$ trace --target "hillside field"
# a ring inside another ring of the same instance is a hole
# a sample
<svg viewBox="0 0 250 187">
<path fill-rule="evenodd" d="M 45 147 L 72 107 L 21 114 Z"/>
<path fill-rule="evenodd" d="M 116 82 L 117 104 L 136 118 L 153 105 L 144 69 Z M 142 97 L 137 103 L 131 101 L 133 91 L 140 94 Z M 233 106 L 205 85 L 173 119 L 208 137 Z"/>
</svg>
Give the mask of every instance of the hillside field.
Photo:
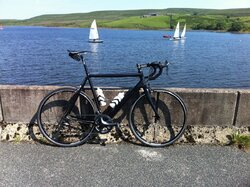
<svg viewBox="0 0 250 187">
<path fill-rule="evenodd" d="M 0 25 L 16 25 L 62 27 L 73 27 L 88 28 L 90 25 L 93 19 L 97 19 L 98 27 L 109 28 L 136 29 L 173 29 L 178 21 L 182 25 L 186 23 L 188 29 L 197 30 L 214 30 L 227 31 L 250 32 L 250 8 L 242 9 L 227 9 L 223 10 L 207 9 L 199 9 L 171 8 L 173 9 L 145 10 L 135 10 L 113 11 L 99 11 L 87 13 L 63 14 L 43 15 L 24 20 L 0 20 Z"/>
</svg>

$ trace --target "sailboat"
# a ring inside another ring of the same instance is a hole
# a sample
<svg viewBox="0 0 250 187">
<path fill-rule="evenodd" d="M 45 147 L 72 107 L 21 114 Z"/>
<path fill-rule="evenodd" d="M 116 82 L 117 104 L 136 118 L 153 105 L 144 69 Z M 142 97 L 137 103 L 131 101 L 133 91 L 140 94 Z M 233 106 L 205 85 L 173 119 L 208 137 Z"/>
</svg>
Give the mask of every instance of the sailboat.
<svg viewBox="0 0 250 187">
<path fill-rule="evenodd" d="M 173 37 L 169 39 L 171 40 L 179 40 L 180 39 L 179 32 L 179 22 L 178 22 L 173 36 Z"/>
<path fill-rule="evenodd" d="M 96 20 L 94 20 L 91 25 L 89 35 L 89 42 L 92 43 L 102 43 L 103 41 L 104 40 L 100 40 L 99 37 L 98 31 L 97 27 Z"/>
<path fill-rule="evenodd" d="M 185 23 L 184 28 L 183 30 L 180 38 L 183 39 L 187 38 L 185 37 L 186 29 L 186 25 Z"/>
<path fill-rule="evenodd" d="M 1 24 L 0 26 L 0 30 L 3 30 L 3 26 Z"/>
</svg>

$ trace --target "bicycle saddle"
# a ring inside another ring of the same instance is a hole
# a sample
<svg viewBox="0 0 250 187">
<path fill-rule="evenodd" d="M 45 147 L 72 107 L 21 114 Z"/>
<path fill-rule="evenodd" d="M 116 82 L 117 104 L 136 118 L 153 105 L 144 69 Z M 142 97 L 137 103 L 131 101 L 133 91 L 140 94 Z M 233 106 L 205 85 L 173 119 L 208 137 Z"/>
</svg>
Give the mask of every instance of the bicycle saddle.
<svg viewBox="0 0 250 187">
<path fill-rule="evenodd" d="M 83 60 L 83 58 L 82 54 L 93 53 L 90 51 L 76 51 L 66 50 L 69 52 L 69 56 L 73 59 L 77 61 L 79 61 Z"/>
<path fill-rule="evenodd" d="M 69 54 L 69 56 L 73 59 L 77 61 L 79 61 L 83 58 L 81 54 L 79 52 L 73 51 L 68 50 Z"/>
</svg>

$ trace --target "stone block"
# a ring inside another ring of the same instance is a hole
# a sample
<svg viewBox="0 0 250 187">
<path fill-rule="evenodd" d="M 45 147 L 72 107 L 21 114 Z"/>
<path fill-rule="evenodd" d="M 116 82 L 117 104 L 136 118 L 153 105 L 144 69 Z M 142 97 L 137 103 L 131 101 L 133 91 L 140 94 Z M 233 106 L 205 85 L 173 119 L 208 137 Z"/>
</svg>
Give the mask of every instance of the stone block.
<svg viewBox="0 0 250 187">
<path fill-rule="evenodd" d="M 4 121 L 3 120 L 2 106 L 1 98 L 1 94 L 0 97 L 0 122 Z"/>
<path fill-rule="evenodd" d="M 35 119 L 35 115 L 37 111 L 40 102 L 45 95 L 51 90 L 55 89 L 57 87 L 51 86 L 16 86 L 2 85 L 0 86 L 0 90 L 2 109 L 2 114 L 4 117 L 4 121 L 10 123 L 14 123 L 19 122 L 28 123 Z"/>
<path fill-rule="evenodd" d="M 174 89 L 183 99 L 187 107 L 188 113 L 187 120 L 187 124 L 191 125 L 206 126 L 232 126 L 234 118 L 235 108 L 237 100 L 237 91 L 229 89 Z"/>
<path fill-rule="evenodd" d="M 240 93 L 239 104 L 238 109 L 236 122 L 236 126 L 240 127 L 242 126 L 246 126 L 250 127 L 250 90 L 240 90 L 239 93 Z"/>
</svg>

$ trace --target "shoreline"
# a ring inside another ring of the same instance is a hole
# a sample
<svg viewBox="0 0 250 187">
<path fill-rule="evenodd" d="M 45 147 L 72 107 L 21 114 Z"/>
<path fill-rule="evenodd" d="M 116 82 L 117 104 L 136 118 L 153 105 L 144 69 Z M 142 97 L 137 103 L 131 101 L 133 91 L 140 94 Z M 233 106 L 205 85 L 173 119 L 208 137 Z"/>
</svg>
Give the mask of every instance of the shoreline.
<svg viewBox="0 0 250 187">
<path fill-rule="evenodd" d="M 72 29 L 77 28 L 81 29 L 81 28 L 85 29 L 89 29 L 89 27 L 75 27 L 59 26 L 55 26 L 37 25 L 8 25 L 3 28 L 8 27 L 37 27 L 54 28 L 60 28 L 65 29 L 70 28 Z M 223 33 L 240 34 L 250 34 L 250 31 L 235 31 L 217 30 L 199 30 L 187 29 L 187 32 L 208 32 Z M 174 31 L 174 29 L 158 29 L 150 28 L 146 29 L 134 28 L 124 28 L 102 27 L 98 27 L 99 30 L 104 29 L 121 30 L 127 30 L 150 31 L 150 30 L 155 31 Z"/>
</svg>

